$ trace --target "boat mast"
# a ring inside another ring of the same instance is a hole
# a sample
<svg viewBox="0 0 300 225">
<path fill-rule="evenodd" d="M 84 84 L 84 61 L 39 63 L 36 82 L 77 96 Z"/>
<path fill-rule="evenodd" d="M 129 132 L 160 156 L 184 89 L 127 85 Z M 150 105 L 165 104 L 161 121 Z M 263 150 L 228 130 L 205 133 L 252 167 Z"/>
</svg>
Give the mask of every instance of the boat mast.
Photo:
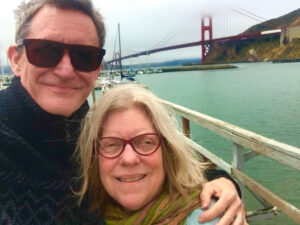
<svg viewBox="0 0 300 225">
<path fill-rule="evenodd" d="M 121 57 L 122 59 L 121 48 L 121 42 L 120 29 L 120 25 L 118 22 L 118 28 L 119 42 L 119 58 L 120 62 L 119 60 L 120 65 L 121 73 L 120 71 L 121 77 L 121 79 L 123 79 L 122 66 L 122 62 Z"/>
<path fill-rule="evenodd" d="M 0 44 L 0 77 L 2 77 L 4 73 L 4 71 L 2 59 L 2 53 L 1 42 Z"/>
</svg>

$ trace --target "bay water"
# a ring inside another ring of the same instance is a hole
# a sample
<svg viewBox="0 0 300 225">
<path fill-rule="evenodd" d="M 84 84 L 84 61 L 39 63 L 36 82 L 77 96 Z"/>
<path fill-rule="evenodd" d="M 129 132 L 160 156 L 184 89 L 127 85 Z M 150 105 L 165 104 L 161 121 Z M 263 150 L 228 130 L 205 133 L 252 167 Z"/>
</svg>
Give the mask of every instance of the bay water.
<svg viewBox="0 0 300 225">
<path fill-rule="evenodd" d="M 235 64 L 239 68 L 232 69 L 162 73 L 158 74 L 147 74 L 138 76 L 139 81 L 161 98 L 184 106 L 267 137 L 300 148 L 300 63 L 282 63 L 274 64 L 269 63 L 253 63 Z M 248 175 L 285 200 L 300 208 L 300 172 L 273 160 L 259 155 L 247 162 L 245 171 Z M 223 138 L 191 122 L 191 138 L 229 163 L 232 159 L 232 144 Z M 292 225 L 297 223 L 283 215 L 279 214 L 274 219 L 250 223 L 257 225 L 265 225 Z M 262 207 L 252 195 L 247 191 L 246 196 L 246 210 L 253 210 Z"/>
</svg>

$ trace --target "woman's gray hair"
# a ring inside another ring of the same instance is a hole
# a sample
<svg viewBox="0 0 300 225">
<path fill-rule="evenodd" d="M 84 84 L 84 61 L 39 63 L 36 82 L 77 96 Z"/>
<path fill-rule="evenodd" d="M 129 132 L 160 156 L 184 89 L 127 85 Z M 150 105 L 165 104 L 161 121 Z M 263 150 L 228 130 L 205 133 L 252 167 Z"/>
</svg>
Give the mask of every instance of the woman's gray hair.
<svg viewBox="0 0 300 225">
<path fill-rule="evenodd" d="M 43 6 L 47 5 L 62 9 L 72 9 L 80 11 L 84 13 L 90 17 L 95 25 L 99 39 L 99 47 L 103 48 L 105 41 L 105 37 L 106 33 L 102 15 L 95 9 L 91 0 L 31 0 L 27 2 L 27 3 L 23 0 L 15 11 L 16 26 L 15 41 L 17 45 L 22 45 L 23 39 L 27 36 L 29 32 L 32 19 L 35 15 Z"/>
<path fill-rule="evenodd" d="M 138 108 L 144 111 L 151 122 L 156 132 L 163 136 L 162 147 L 162 153 L 164 168 L 166 172 L 166 179 L 165 183 L 168 188 L 168 192 L 171 198 L 180 194 L 186 197 L 188 193 L 196 188 L 200 190 L 205 180 L 203 171 L 206 169 L 206 164 L 199 161 L 199 156 L 194 149 L 189 146 L 183 133 L 178 128 L 174 114 L 164 108 L 157 97 L 147 89 L 136 84 L 123 84 L 110 89 L 101 97 L 97 104 L 92 107 L 83 121 L 81 133 L 79 138 L 75 156 L 80 166 L 80 177 L 82 184 L 79 191 L 75 193 L 79 196 L 79 203 L 87 193 L 92 210 L 100 210 L 108 196 L 101 183 L 99 173 L 98 155 L 94 148 L 94 144 L 97 138 L 101 137 L 103 130 L 103 126 L 108 116 L 115 111 L 121 111 L 133 108 Z"/>
</svg>

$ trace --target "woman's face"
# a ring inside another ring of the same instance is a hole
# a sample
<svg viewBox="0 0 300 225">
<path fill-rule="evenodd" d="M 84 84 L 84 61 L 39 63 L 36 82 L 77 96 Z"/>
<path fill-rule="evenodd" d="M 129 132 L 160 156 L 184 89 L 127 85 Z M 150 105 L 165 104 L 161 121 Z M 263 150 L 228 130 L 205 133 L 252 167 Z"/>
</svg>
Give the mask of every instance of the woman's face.
<svg viewBox="0 0 300 225">
<path fill-rule="evenodd" d="M 100 178 L 103 185 L 108 194 L 127 210 L 132 211 L 138 210 L 151 201 L 160 193 L 165 179 L 165 171 L 163 165 L 161 146 L 154 153 L 147 156 L 140 155 L 133 150 L 130 144 L 127 144 L 122 154 L 115 158 L 109 159 L 99 155 L 99 162 Z M 123 111 L 116 111 L 111 113 L 104 124 L 102 138 L 107 137 L 116 137 L 128 140 L 136 136 L 147 133 L 156 133 L 150 121 L 142 110 L 134 107 Z"/>
</svg>

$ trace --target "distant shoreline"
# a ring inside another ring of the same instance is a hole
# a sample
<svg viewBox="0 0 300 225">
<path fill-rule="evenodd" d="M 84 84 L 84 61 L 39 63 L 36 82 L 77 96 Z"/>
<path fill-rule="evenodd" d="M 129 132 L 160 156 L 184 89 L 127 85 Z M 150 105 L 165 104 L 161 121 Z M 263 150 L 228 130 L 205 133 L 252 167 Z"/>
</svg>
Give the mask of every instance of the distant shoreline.
<svg viewBox="0 0 300 225">
<path fill-rule="evenodd" d="M 289 63 L 296 62 L 300 62 L 300 58 L 296 58 L 294 59 L 284 59 L 278 60 L 280 59 L 276 60 L 273 60 L 272 63 Z"/>
<path fill-rule="evenodd" d="M 161 68 L 162 72 L 171 72 L 184 71 L 201 70 L 207 70 L 224 69 L 230 69 L 237 68 L 237 66 L 228 64 L 218 64 L 212 65 L 212 64 L 210 65 L 199 65 L 181 66 L 173 67 Z"/>
</svg>

